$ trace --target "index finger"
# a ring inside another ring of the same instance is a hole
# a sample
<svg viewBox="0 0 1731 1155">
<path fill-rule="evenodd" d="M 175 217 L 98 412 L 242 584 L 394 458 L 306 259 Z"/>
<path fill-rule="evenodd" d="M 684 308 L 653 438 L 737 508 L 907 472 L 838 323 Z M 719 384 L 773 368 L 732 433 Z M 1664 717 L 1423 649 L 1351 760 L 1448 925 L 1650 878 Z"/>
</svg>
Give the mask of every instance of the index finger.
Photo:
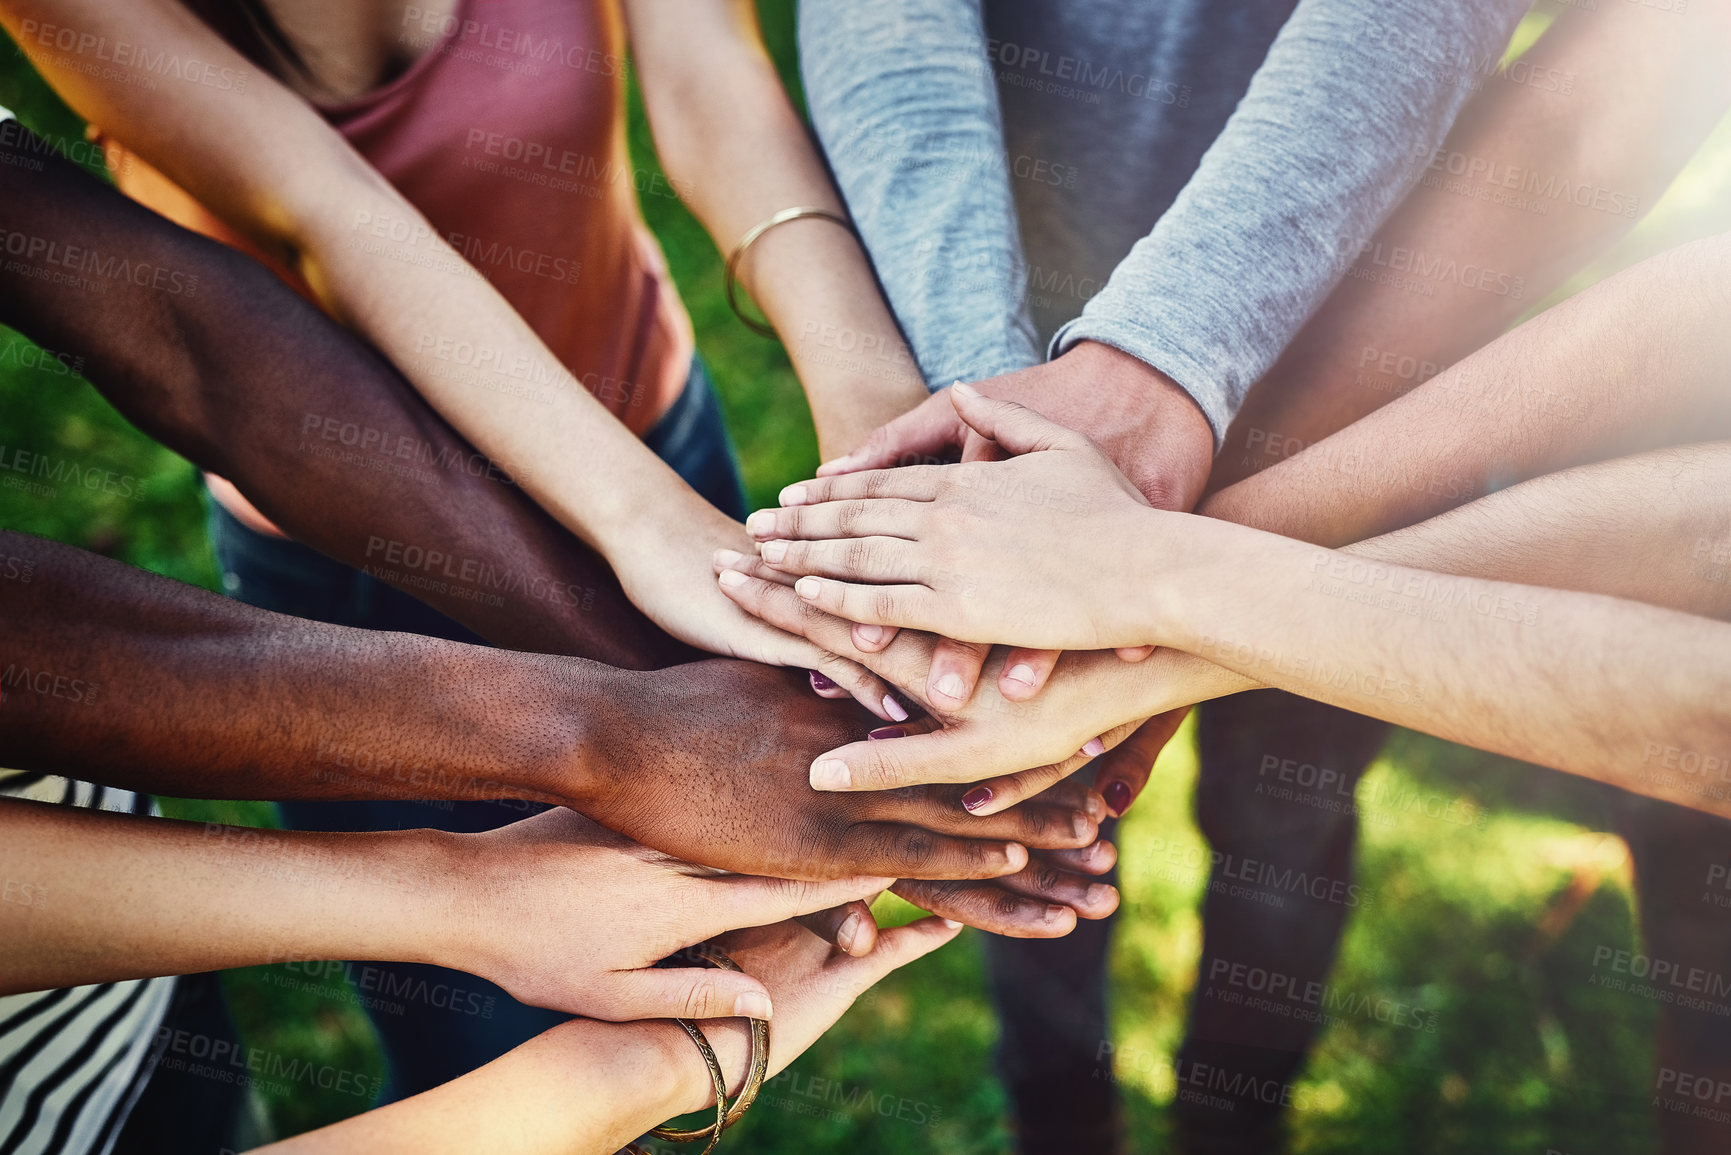
<svg viewBox="0 0 1731 1155">
<path fill-rule="evenodd" d="M 878 469 L 811 479 L 787 486 L 779 493 L 779 505 L 785 508 L 812 505 L 835 501 L 889 498 L 925 502 L 935 500 L 944 470 L 950 467 L 941 465 L 919 465 L 893 469 Z"/>
</svg>

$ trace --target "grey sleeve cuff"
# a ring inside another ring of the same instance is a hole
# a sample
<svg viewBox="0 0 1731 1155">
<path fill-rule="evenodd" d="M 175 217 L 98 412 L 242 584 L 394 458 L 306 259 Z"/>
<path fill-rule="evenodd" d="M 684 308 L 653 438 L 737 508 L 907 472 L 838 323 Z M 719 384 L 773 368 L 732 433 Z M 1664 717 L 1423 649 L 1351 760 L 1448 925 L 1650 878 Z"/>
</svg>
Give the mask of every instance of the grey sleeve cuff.
<svg viewBox="0 0 1731 1155">
<path fill-rule="evenodd" d="M 1218 446 L 1250 387 L 1263 376 L 1350 265 L 1445 135 L 1466 99 L 1489 78 L 1528 0 L 1387 0 L 1373 7 L 1351 0 L 1302 0 L 1270 50 L 1244 98 L 1172 207 L 1119 265 L 1105 288 L 1053 338 L 1053 356 L 1082 340 L 1096 340 L 1137 356 L 1172 377 L 1196 399 L 1214 430 Z"/>
<path fill-rule="evenodd" d="M 1023 308 L 1025 265 L 1006 163 L 995 80 L 987 60 L 979 0 L 900 0 L 888 4 L 847 0 L 802 0 L 797 13 L 801 66 L 812 122 L 895 315 L 930 389 L 1024 368 L 1041 361 L 1033 327 Z"/>
</svg>

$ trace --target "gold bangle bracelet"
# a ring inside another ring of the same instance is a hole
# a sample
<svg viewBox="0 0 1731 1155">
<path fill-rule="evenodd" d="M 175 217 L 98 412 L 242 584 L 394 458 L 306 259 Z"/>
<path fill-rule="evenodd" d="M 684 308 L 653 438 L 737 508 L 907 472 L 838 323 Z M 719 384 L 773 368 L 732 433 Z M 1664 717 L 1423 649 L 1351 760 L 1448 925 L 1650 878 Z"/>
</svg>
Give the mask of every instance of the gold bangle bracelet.
<svg viewBox="0 0 1731 1155">
<path fill-rule="evenodd" d="M 754 1103 L 760 1092 L 766 1076 L 769 1057 L 769 1024 L 765 1020 L 749 1019 L 751 1040 L 750 1056 L 746 1078 L 739 1095 L 729 1108 L 726 1079 L 711 1045 L 694 1022 L 686 1019 L 675 1019 L 694 1041 L 710 1070 L 716 1096 L 716 1122 L 699 1129 L 681 1129 L 664 1126 L 653 1129 L 649 1134 L 655 1138 L 676 1142 L 692 1142 L 707 1138 L 708 1142 L 701 1155 L 708 1155 L 719 1141 L 721 1134 L 739 1120 Z M 699 944 L 682 953 L 714 967 L 743 973 L 741 968 L 726 954 L 710 944 Z M 624 1155 L 648 1155 L 634 1142 L 625 1149 Z"/>
<path fill-rule="evenodd" d="M 767 323 L 748 316 L 740 307 L 737 294 L 737 270 L 740 262 L 751 245 L 772 228 L 797 219 L 812 218 L 828 220 L 852 232 L 856 231 L 852 223 L 844 217 L 824 209 L 810 206 L 785 208 L 747 231 L 727 258 L 724 270 L 725 293 L 729 306 L 742 323 L 761 335 L 772 338 L 776 336 L 775 330 Z"/>
</svg>

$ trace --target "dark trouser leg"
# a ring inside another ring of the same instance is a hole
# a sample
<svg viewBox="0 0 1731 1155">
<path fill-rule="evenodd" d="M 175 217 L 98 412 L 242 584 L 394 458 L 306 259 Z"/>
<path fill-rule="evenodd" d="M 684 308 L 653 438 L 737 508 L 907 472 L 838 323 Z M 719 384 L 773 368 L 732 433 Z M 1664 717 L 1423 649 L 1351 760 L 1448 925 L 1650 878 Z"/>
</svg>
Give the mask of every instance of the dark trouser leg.
<svg viewBox="0 0 1731 1155">
<path fill-rule="evenodd" d="M 1230 1000 L 1248 994 L 1245 975 L 1253 968 L 1280 975 L 1297 988 L 1326 981 L 1345 920 L 1357 901 L 1352 869 L 1357 826 L 1352 804 L 1355 785 L 1386 739 L 1387 724 L 1280 692 L 1260 690 L 1205 704 L 1199 718 L 1198 822 L 1211 847 L 1211 871 L 1203 905 L 1203 950 L 1187 1033 L 1177 1059 L 1178 1097 L 1173 1110 L 1181 1150 L 1199 1154 L 1278 1150 L 1282 1120 L 1282 1089 L 1291 1084 L 1314 1041 L 1317 1026 Z"/>
<path fill-rule="evenodd" d="M 1664 1155 L 1718 1155 L 1731 1150 L 1731 1018 L 1726 1017 L 1731 998 L 1725 991 L 1731 975 L 1731 821 L 1638 795 L 1620 797 L 1617 818 L 1633 855 L 1645 954 L 1652 960 L 1654 975 L 1645 980 L 1708 1004 L 1700 1009 L 1662 1003 L 1653 1096 L 1676 1108 L 1656 1111 Z M 1656 977 L 1662 964 L 1675 981 Z M 1703 1099 L 1699 1093 L 1710 1086 L 1715 1092 Z"/>
<path fill-rule="evenodd" d="M 1002 1027 L 997 1061 L 1010 1098 L 1021 1155 L 1089 1155 L 1118 1151 L 1122 1143 L 1122 1111 L 1105 1054 L 1110 1037 L 1106 1005 L 1106 959 L 1114 917 L 1104 920 L 1079 920 L 1076 929 L 1065 938 L 1041 940 L 986 936 L 986 954 L 992 994 Z M 1102 837 L 1112 838 L 1116 822 L 1102 826 Z M 1116 884 L 1116 870 L 1106 880 Z"/>
<path fill-rule="evenodd" d="M 427 1090 L 482 1065 L 568 1017 L 518 1003 L 498 987 L 474 977 L 437 967 L 411 964 L 305 964 L 310 977 L 341 972 L 357 988 L 383 1043 L 391 1075 L 383 1097 L 386 1101 Z M 249 604 L 301 617 L 355 627 L 418 633 L 480 644 L 481 638 L 411 597 L 297 543 L 255 533 L 217 506 L 210 515 L 211 535 L 228 594 Z M 744 504 L 737 469 L 721 420 L 719 405 L 700 364 L 695 363 L 685 392 L 644 441 L 700 492 L 733 516 L 744 517 Z M 430 803 L 380 800 L 365 802 L 299 802 L 280 806 L 286 826 L 310 830 L 377 830 L 428 827 L 454 831 L 490 830 L 545 808 L 519 801 Z"/>
</svg>

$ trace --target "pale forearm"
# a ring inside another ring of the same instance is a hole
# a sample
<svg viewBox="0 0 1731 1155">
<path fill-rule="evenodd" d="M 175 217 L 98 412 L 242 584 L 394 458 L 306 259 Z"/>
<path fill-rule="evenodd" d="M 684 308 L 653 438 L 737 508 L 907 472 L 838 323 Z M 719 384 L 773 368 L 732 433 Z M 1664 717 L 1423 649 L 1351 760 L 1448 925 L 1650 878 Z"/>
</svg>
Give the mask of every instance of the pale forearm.
<svg viewBox="0 0 1731 1155">
<path fill-rule="evenodd" d="M 1267 684 L 1442 737 L 1696 807 L 1731 815 L 1731 803 L 1689 788 L 1690 783 L 1643 775 L 1643 762 L 1656 744 L 1723 757 L 1731 732 L 1723 705 L 1731 691 L 1731 626 L 1622 599 L 1437 573 L 1368 560 L 1226 526 L 1213 526 L 1191 564 L 1173 571 L 1150 600 L 1150 636 Z"/>
<path fill-rule="evenodd" d="M 1413 526 L 1345 547 L 1346 552 L 1372 559 L 1452 574 L 1610 595 L 1719 619 L 1731 619 L 1731 443 L 1720 442 L 1651 452 L 1546 475 L 1496 493 Z"/>
<path fill-rule="evenodd" d="M 701 518 L 708 505 L 588 392 L 505 300 L 404 198 L 384 183 L 358 177 L 309 208 L 298 231 L 303 239 L 298 268 L 331 313 L 368 338 L 438 412 L 481 451 L 518 471 L 521 487 L 569 530 L 607 557 L 617 554 L 647 508 L 679 525 Z"/>
<path fill-rule="evenodd" d="M 578 1019 L 551 1029 L 476 1071 L 430 1091 L 263 1149 L 276 1155 L 371 1153 L 384 1149 L 412 1150 L 430 1155 L 470 1155 L 481 1150 L 506 1155 L 610 1155 L 664 1120 L 713 1100 L 705 1070 L 691 1041 L 669 1021 L 615 1024 Z M 703 1026 L 729 1075 L 744 1069 L 744 1055 L 732 1032 L 707 1022 Z"/>
<path fill-rule="evenodd" d="M 417 919 L 438 920 L 439 881 L 449 873 L 438 833 L 422 831 L 336 835 L 251 829 L 113 814 L 0 799 L 0 876 L 30 882 L 33 902 L 0 902 L 0 993 L 247 966 L 285 959 L 355 958 L 424 961 Z"/>
<path fill-rule="evenodd" d="M 779 211 L 796 206 L 818 208 L 846 218 L 847 212 L 761 44 L 750 6 L 717 1 L 674 8 L 653 4 L 632 6 L 633 43 L 641 63 L 645 102 L 662 162 L 684 200 L 706 227 L 722 254 L 730 253 L 747 232 Z M 925 399 L 925 388 L 877 286 L 871 266 L 854 234 L 828 221 L 807 219 L 780 225 L 763 234 L 745 254 L 737 270 L 740 282 L 780 335 L 807 393 L 825 458 L 853 449 L 873 429 Z"/>
<path fill-rule="evenodd" d="M 1392 403 L 1280 463 L 1208 498 L 1201 512 L 1322 545 L 1340 546 L 1434 516 L 1498 486 L 1586 462 L 1652 448 L 1722 437 L 1731 432 L 1731 397 L 1724 388 L 1731 338 L 1722 320 L 1731 308 L 1731 242 L 1719 237 L 1681 247 L 1629 269 L 1542 314 Z"/>
<path fill-rule="evenodd" d="M 1355 275 L 1344 279 L 1246 401 L 1216 467 L 1215 489 L 1271 465 L 1404 393 L 1493 339 L 1645 215 L 1719 118 L 1731 94 L 1731 76 L 1723 67 L 1721 47 L 1731 29 L 1731 7 L 1704 4 L 1664 16 L 1638 5 L 1604 5 L 1592 10 L 1568 7 L 1515 67 L 1534 84 L 1489 83 L 1467 106 L 1444 144 L 1433 152 L 1421 148 L 1410 158 L 1418 184 L 1356 257 Z M 1483 274 L 1450 278 L 1423 272 L 1446 268 Z M 1395 273 L 1407 278 L 1405 286 L 1384 283 Z"/>
</svg>

